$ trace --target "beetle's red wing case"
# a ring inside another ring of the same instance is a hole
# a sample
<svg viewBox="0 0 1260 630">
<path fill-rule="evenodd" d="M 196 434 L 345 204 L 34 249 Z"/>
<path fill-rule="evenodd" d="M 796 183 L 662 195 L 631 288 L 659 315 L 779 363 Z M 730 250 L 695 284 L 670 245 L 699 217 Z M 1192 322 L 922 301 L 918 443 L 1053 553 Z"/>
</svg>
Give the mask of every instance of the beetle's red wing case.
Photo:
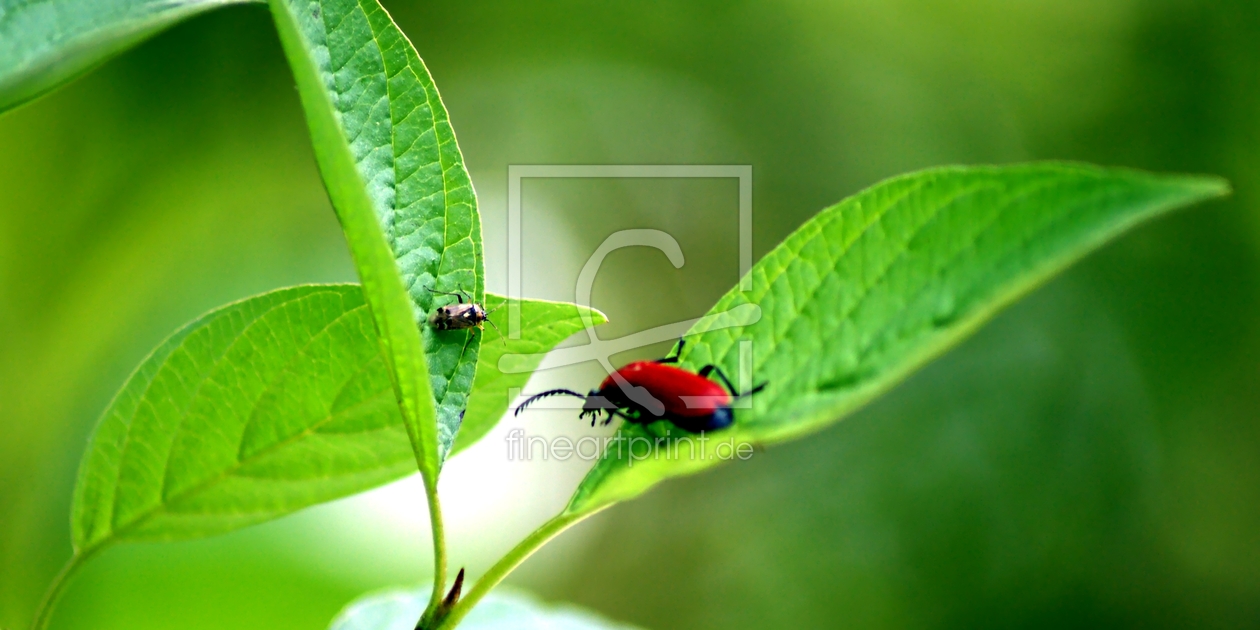
<svg viewBox="0 0 1260 630">
<path fill-rule="evenodd" d="M 709 416 L 716 408 L 728 406 L 732 397 L 721 384 L 690 371 L 650 361 L 641 361 L 628 364 L 616 372 L 632 386 L 643 387 L 664 405 L 667 414 L 683 417 Z M 611 374 L 601 384 L 600 389 L 619 387 L 615 379 Z"/>
</svg>

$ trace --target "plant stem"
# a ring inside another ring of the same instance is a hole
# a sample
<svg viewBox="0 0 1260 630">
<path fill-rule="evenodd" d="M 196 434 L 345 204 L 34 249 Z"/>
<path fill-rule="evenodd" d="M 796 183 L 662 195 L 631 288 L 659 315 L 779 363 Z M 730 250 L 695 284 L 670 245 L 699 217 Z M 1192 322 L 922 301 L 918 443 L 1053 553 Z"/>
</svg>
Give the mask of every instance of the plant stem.
<svg viewBox="0 0 1260 630">
<path fill-rule="evenodd" d="M 31 624 L 31 630 L 45 630 L 50 620 L 54 609 L 64 591 L 83 564 L 103 547 L 97 546 L 86 551 L 77 553 L 73 556 L 53 579 L 39 605 Z"/>
<path fill-rule="evenodd" d="M 434 567 L 433 588 L 430 602 L 421 619 L 421 625 L 426 627 L 431 620 L 441 604 L 445 595 L 445 585 L 447 566 L 446 550 L 444 528 L 436 480 L 430 481 L 427 475 L 423 475 L 431 524 L 434 560 Z"/>
<path fill-rule="evenodd" d="M 479 579 L 475 585 L 450 611 L 441 621 L 436 630 L 452 630 L 474 606 L 512 571 L 543 545 L 568 528 L 600 510 L 580 514 L 563 513 L 549 520 L 520 542 Z"/>
</svg>

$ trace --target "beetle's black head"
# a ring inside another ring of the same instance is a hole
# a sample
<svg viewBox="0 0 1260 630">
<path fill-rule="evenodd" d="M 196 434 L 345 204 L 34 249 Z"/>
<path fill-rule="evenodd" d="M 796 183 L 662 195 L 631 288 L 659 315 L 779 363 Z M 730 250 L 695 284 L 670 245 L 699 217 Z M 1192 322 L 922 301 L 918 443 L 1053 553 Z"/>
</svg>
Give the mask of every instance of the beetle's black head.
<svg viewBox="0 0 1260 630">
<path fill-rule="evenodd" d="M 700 429 L 706 431 L 710 431 L 722 429 L 731 426 L 734 422 L 732 409 L 728 406 L 722 406 L 715 409 L 712 414 Z"/>
<path fill-rule="evenodd" d="M 594 389 L 585 398 L 583 406 L 583 413 L 592 413 L 604 410 L 611 410 L 619 408 L 616 404 L 601 394 L 600 390 Z"/>
</svg>

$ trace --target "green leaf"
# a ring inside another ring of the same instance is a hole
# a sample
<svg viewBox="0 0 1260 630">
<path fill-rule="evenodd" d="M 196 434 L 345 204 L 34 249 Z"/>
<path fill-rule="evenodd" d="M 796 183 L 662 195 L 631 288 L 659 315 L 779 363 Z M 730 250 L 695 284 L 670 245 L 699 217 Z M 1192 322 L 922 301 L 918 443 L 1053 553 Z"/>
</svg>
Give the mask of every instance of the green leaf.
<svg viewBox="0 0 1260 630">
<path fill-rule="evenodd" d="M 128 380 L 104 414 L 84 456 L 72 509 L 73 543 L 81 554 L 110 542 L 141 539 L 178 539 L 209 535 L 268 520 L 314 504 L 367 490 L 415 471 L 369 310 L 358 284 L 302 286 L 275 291 L 220 308 L 187 325 L 156 349 Z M 525 299 L 521 305 L 526 339 L 511 341 L 507 349 L 483 354 L 482 374 L 488 375 L 469 410 L 483 410 L 475 427 L 484 436 L 506 409 L 506 388 L 522 385 L 530 371 L 502 374 L 495 364 L 509 351 L 522 354 L 521 369 L 535 368 L 539 357 L 581 327 L 579 306 Z M 507 298 L 488 296 L 491 307 L 503 306 Z M 602 324 L 604 315 L 591 310 L 592 320 Z M 503 348 L 496 336 L 490 348 Z"/>
<path fill-rule="evenodd" d="M 0 112 L 16 107 L 49 91 L 182 20 L 215 7 L 260 0 L 92 0 L 77 2 L 62 0 L 0 0 Z"/>
<path fill-rule="evenodd" d="M 1064 163 L 1043 163 L 1002 167 L 952 167 L 932 169 L 887 180 L 825 210 L 796 231 L 751 269 L 751 290 L 728 292 L 710 312 L 716 315 L 750 303 L 760 308 L 762 317 L 752 324 L 722 328 L 701 324 L 689 331 L 680 364 L 693 370 L 714 363 L 738 381 L 741 341 L 750 341 L 752 382 L 769 384 L 751 399 L 752 409 L 737 409 L 734 427 L 654 453 L 640 462 L 630 455 L 648 452 L 651 444 L 614 443 L 581 484 L 567 511 L 581 514 L 642 493 L 659 481 L 739 458 L 734 449 L 740 445 L 768 444 L 795 438 L 843 418 L 961 340 L 1005 306 L 1078 259 L 1137 224 L 1175 208 L 1229 193 L 1227 184 L 1217 178 L 1161 175 Z M 654 435 L 632 425 L 619 433 L 626 439 Z"/>
<path fill-rule="evenodd" d="M 375 0 L 273 0 L 269 3 L 295 76 L 313 139 L 317 160 L 346 236 L 371 308 L 420 469 L 432 483 L 453 442 L 474 380 L 480 337 L 467 331 L 434 332 L 425 322 L 434 308 L 455 298 L 430 293 L 429 288 L 445 291 L 467 290 L 477 303 L 483 299 L 482 237 L 475 196 L 444 107 L 425 66 L 410 43 Z"/>
<path fill-rule="evenodd" d="M 72 539 L 79 557 L 116 541 L 185 539 L 219 533 L 271 519 L 317 503 L 357 493 L 408 474 L 414 467 L 368 309 L 358 285 L 311 285 L 278 290 L 220 308 L 187 325 L 158 347 L 136 370 L 106 410 L 91 439 L 81 465 L 72 506 Z"/>
<path fill-rule="evenodd" d="M 522 333 L 520 340 L 505 339 L 496 328 L 488 327 L 483 338 L 475 382 L 462 427 L 452 452 L 458 452 L 476 443 L 499 422 L 511 401 L 511 390 L 523 388 L 531 375 L 541 362 L 544 355 L 558 344 L 584 328 L 582 320 L 584 314 L 592 320 L 594 326 L 608 321 L 602 312 L 573 304 L 536 300 L 522 300 L 520 304 Z M 507 303 L 506 297 L 486 293 L 485 307 L 491 311 L 504 307 Z M 501 359 L 506 358 L 511 364 L 508 372 L 502 371 Z"/>
<path fill-rule="evenodd" d="M 633 626 L 608 621 L 592 613 L 570 605 L 548 605 L 523 592 L 511 589 L 498 589 L 485 597 L 458 626 L 462 630 L 633 630 Z M 329 630 L 412 630 L 429 600 L 428 587 L 419 589 L 393 589 L 363 596 L 343 609 L 329 626 Z"/>
<path fill-rule="evenodd" d="M 436 304 L 452 301 L 450 297 L 431 295 L 426 288 L 452 291 L 463 287 L 479 301 L 483 293 L 481 232 L 475 196 L 444 108 L 426 68 L 411 45 L 376 2 L 279 0 L 271 4 L 306 107 L 322 172 L 344 228 L 373 311 L 421 468 L 433 476 L 453 442 L 474 379 L 479 339 L 464 332 L 434 332 L 422 324 Z M 0 111 L 24 103 L 178 21 L 218 6 L 254 0 L 98 0 L 67 7 L 65 0 L 0 0 Z"/>
</svg>

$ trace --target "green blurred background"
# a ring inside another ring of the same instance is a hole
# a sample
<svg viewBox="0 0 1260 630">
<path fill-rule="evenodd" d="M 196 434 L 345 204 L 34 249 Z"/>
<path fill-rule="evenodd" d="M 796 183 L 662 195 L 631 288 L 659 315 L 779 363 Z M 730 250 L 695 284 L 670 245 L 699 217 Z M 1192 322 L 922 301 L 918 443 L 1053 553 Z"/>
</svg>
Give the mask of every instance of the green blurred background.
<svg viewBox="0 0 1260 630">
<path fill-rule="evenodd" d="M 1234 197 L 1145 225 L 1044 287 L 876 404 L 820 434 L 700 476 L 678 480 L 567 532 L 508 581 L 649 628 L 1260 627 L 1260 3 L 1247 0 L 849 0 L 838 2 L 449 3 L 386 1 L 440 85 L 481 198 L 490 289 L 506 289 L 506 173 L 508 164 L 753 164 L 755 252 L 761 255 L 817 210 L 883 177 L 931 165 L 1059 158 L 1229 177 Z M 62 90 L 0 119 L 0 627 L 24 627 L 43 588 L 69 554 L 68 506 L 75 467 L 96 416 L 143 355 L 177 326 L 226 301 L 297 282 L 353 280 L 353 270 L 316 172 L 295 90 L 264 6 L 229 8 L 180 25 Z M 427 579 L 427 536 L 417 483 L 411 480 L 234 534 L 190 543 L 118 546 L 90 564 L 63 600 L 53 628 L 321 628 L 344 603 L 370 588 Z M 701 314 L 736 278 L 735 185 L 720 181 L 528 181 L 525 187 L 524 277 L 527 296 L 571 300 L 579 267 L 610 232 L 632 226 L 666 229 L 689 257 L 681 271 L 650 249 L 610 256 L 595 288 L 595 305 L 611 316 L 604 338 Z M 442 490 L 451 514 L 453 562 L 479 571 L 562 504 L 581 474 L 582 462 L 506 462 L 501 429 L 449 465 Z M 534 383 L 589 387 L 599 375 L 589 366 L 542 374 Z M 577 420 L 559 412 L 530 419 L 530 432 L 573 432 Z"/>
</svg>

